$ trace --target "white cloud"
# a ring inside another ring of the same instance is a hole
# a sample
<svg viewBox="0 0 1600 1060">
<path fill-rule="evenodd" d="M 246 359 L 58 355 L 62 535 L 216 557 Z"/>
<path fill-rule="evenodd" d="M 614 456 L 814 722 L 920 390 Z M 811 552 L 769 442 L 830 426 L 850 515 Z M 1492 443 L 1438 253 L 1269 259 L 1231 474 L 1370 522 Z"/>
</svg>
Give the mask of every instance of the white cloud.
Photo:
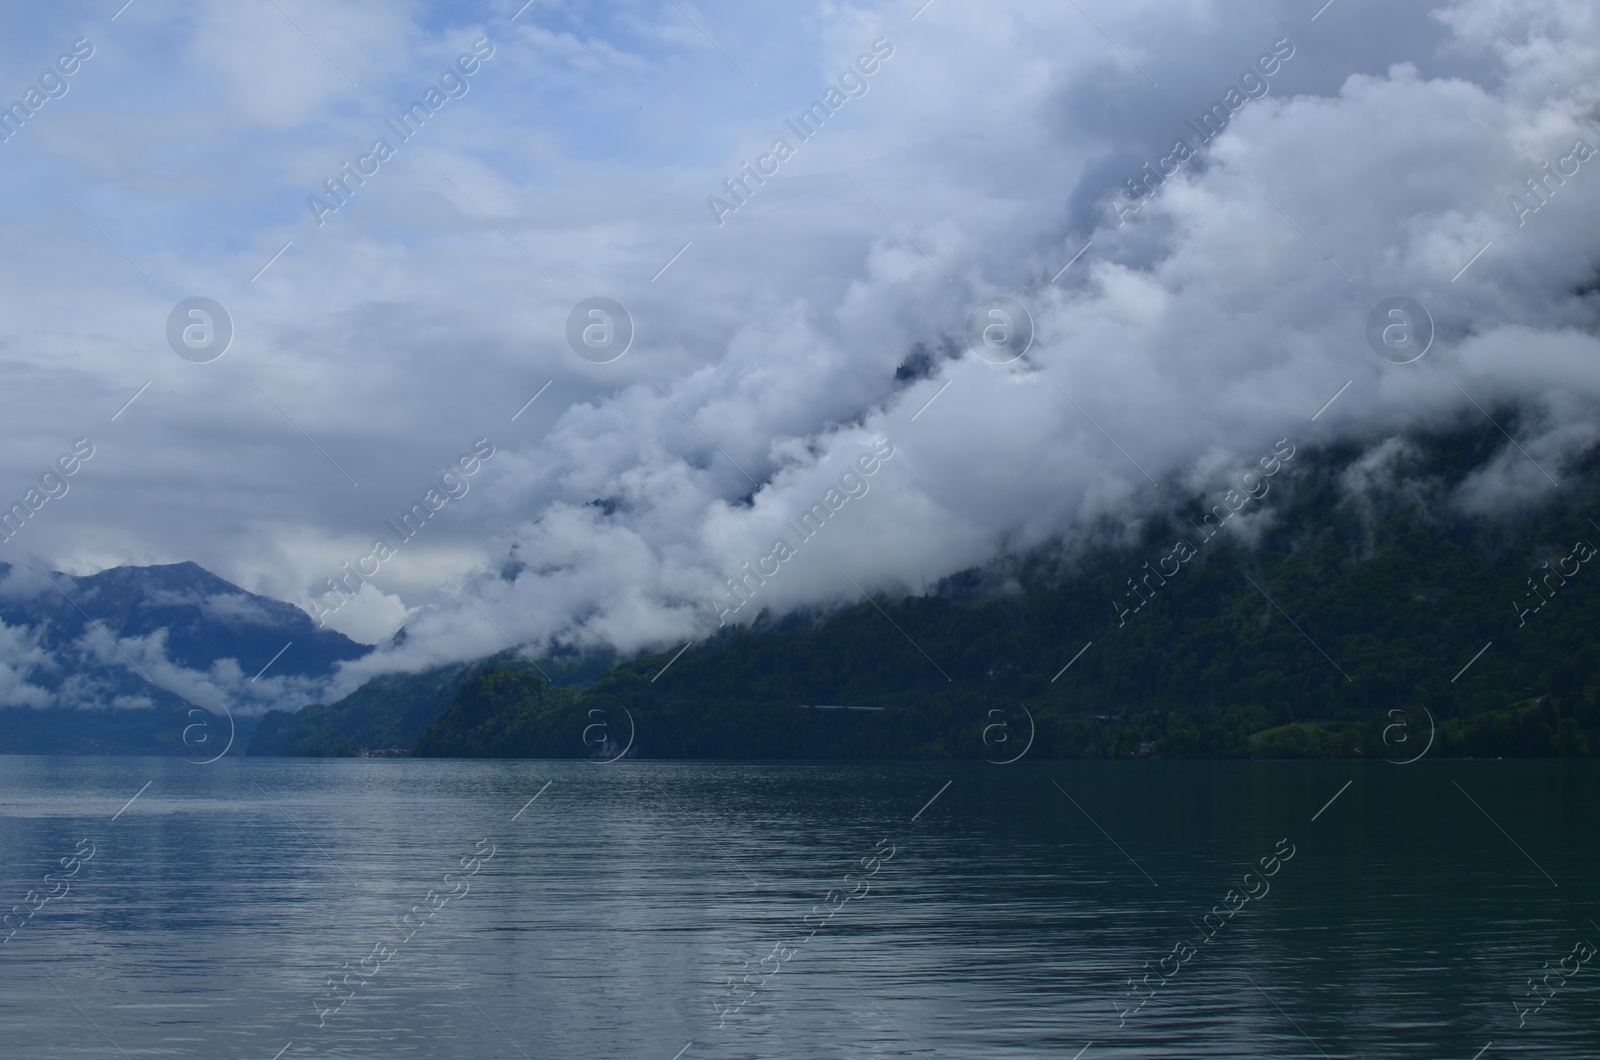
<svg viewBox="0 0 1600 1060">
<path fill-rule="evenodd" d="M 46 707 L 55 705 L 55 697 L 48 691 L 28 682 L 28 678 L 36 669 L 55 669 L 53 662 L 39 645 L 37 632 L 23 627 L 9 627 L 0 620 L 0 704 L 8 706 Z"/>
<path fill-rule="evenodd" d="M 137 120 L 83 83 L 33 149 L 76 161 L 63 188 L 155 279 L 148 283 L 26 165 L 6 177 L 16 255 L 0 282 L 0 381 L 21 397 L 1 451 L 12 482 L 31 480 L 76 431 L 96 431 L 97 456 L 25 531 L 59 570 L 112 562 L 193 559 L 252 590 L 301 601 L 361 553 L 473 438 L 493 438 L 496 458 L 338 614 L 336 628 L 376 641 L 411 614 L 404 646 L 349 666 L 341 690 L 367 674 L 486 654 L 515 641 L 671 647 L 715 627 L 712 595 L 879 436 L 898 452 L 757 597 L 773 609 L 836 605 L 864 590 L 921 588 L 952 572 L 1083 529 L 1106 516 L 1129 524 L 1194 491 L 1210 493 L 1285 437 L 1300 447 L 1464 422 L 1518 402 L 1517 442 L 1558 483 L 1600 424 L 1593 225 L 1600 213 L 1600 158 L 1585 164 L 1519 226 L 1507 198 L 1594 129 L 1579 122 L 1598 103 L 1596 14 L 1581 3 L 1459 2 L 1428 12 L 1343 0 L 1313 24 L 1298 4 L 1139 1 L 1093 12 L 1155 87 L 1071 5 L 932 6 L 913 23 L 901 7 L 818 6 L 797 20 L 732 6 L 703 12 L 723 45 L 762 82 L 758 92 L 678 18 L 637 4 L 609 16 L 535 4 L 514 26 L 484 22 L 499 49 L 465 98 L 453 101 L 320 228 L 303 197 L 380 123 L 393 100 L 430 80 L 448 41 L 477 30 L 442 9 L 332 4 L 303 26 L 372 92 L 354 92 L 316 51 L 249 15 L 208 6 L 191 29 L 172 15 L 180 54 L 218 66 L 175 73 L 211 104 L 205 147 L 185 144 L 186 101 Z M 1280 76 L 1125 226 L 1106 203 L 1257 56 L 1287 34 L 1298 48 Z M 704 202 L 878 35 L 894 41 L 894 57 L 719 228 Z M 1010 366 L 957 356 L 972 304 L 997 293 L 1022 299 L 1038 327 L 1032 350 Z M 194 292 L 221 299 L 236 320 L 235 348 L 208 366 L 179 361 L 161 337 L 167 311 Z M 562 337 L 568 311 L 595 293 L 621 299 L 635 320 L 634 347 L 609 366 L 578 360 Z M 1395 294 L 1423 302 L 1438 332 L 1422 361 L 1393 366 L 1365 346 L 1367 312 Z M 1474 511 L 1548 496 L 1549 480 L 1512 450 L 1469 484 L 1458 500 Z M 105 47 L 132 98 L 153 93 L 116 51 L 159 47 L 130 40 Z M 229 674 L 172 673 L 173 687 L 238 694 Z M 927 378 L 894 378 L 919 343 L 930 353 Z M 147 379 L 153 384 L 115 423 L 108 419 Z M 254 283 L 251 276 L 287 241 L 294 245 Z"/>
</svg>

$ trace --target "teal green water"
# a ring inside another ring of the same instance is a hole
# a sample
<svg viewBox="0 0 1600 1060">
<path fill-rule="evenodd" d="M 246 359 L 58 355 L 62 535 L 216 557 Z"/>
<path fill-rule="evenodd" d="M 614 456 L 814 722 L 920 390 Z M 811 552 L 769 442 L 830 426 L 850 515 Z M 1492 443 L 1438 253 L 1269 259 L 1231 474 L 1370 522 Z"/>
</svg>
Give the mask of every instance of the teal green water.
<svg viewBox="0 0 1600 1060">
<path fill-rule="evenodd" d="M 197 767 L 181 760 L 0 757 L 0 905 L 16 904 L 0 943 L 0 1050 L 6 1058 L 542 1057 L 1079 1057 L 1594 1057 L 1600 1048 L 1600 906 L 1595 897 L 1600 769 L 1588 762 L 1214 762 L 869 764 L 236 760 Z"/>
</svg>

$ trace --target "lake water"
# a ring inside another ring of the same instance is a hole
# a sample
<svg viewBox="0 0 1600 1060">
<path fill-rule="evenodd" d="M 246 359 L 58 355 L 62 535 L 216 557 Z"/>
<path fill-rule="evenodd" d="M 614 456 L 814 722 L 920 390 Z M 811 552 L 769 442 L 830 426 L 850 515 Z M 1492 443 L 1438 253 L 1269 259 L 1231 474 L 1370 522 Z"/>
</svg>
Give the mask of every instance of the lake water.
<svg viewBox="0 0 1600 1060">
<path fill-rule="evenodd" d="M 872 764 L 219 760 L 0 757 L 0 907 L 18 904 L 0 946 L 0 1054 L 7 1058 L 535 1057 L 694 1060 L 705 1057 L 1418 1057 L 1595 1057 L 1600 1050 L 1599 904 L 1600 769 L 1595 762 L 1226 762 Z"/>
</svg>

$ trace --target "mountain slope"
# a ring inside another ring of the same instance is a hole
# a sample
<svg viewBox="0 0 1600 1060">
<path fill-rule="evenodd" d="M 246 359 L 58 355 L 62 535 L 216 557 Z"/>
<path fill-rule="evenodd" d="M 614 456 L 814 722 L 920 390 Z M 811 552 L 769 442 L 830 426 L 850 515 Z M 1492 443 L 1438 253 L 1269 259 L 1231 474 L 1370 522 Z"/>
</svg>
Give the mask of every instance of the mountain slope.
<svg viewBox="0 0 1600 1060">
<path fill-rule="evenodd" d="M 308 701 L 341 661 L 359 658 L 370 650 L 333 631 L 316 627 L 308 615 L 290 604 L 249 593 L 190 562 L 162 566 L 114 568 L 82 578 L 0 564 L 0 753 L 194 753 L 219 751 L 231 731 L 241 748 L 262 711 L 273 706 L 298 707 Z"/>
<path fill-rule="evenodd" d="M 360 748 L 409 748 L 439 713 L 441 703 L 448 702 L 469 676 L 466 663 L 433 669 L 417 675 L 387 675 L 375 678 L 332 706 L 308 705 L 296 713 L 275 710 L 264 716 L 246 751 L 250 756 L 316 756 L 349 754 Z"/>
<path fill-rule="evenodd" d="M 295 713 L 274 710 L 265 716 L 248 747 L 248 755 L 331 756 L 352 754 L 361 748 L 410 748 L 437 717 L 459 699 L 460 690 L 484 674 L 535 672 L 535 665 L 511 650 L 475 662 L 434 668 L 419 674 L 387 675 L 372 680 L 333 705 L 311 705 Z M 538 669 L 561 686 L 582 687 L 606 672 L 615 661 L 611 653 L 596 653 L 577 658 L 539 660 Z"/>
<path fill-rule="evenodd" d="M 730 629 L 677 657 L 657 653 L 615 666 L 573 695 L 551 695 L 526 664 L 485 664 L 478 681 L 433 702 L 438 717 L 417 742 L 418 754 L 575 757 L 592 754 L 595 718 L 635 735 L 632 751 L 650 757 L 1009 757 L 1032 736 L 1032 757 L 1167 755 L 1346 755 L 1410 757 L 1434 734 L 1431 754 L 1600 754 L 1600 573 L 1589 570 L 1600 533 L 1600 464 L 1593 455 L 1544 503 L 1483 509 L 1504 440 L 1486 426 L 1299 456 L 1224 530 L 1212 496 L 1132 531 L 1135 544 L 1040 552 L 950 578 L 936 593 Z M 801 709 L 802 704 L 884 708 L 877 711 Z M 516 680 L 489 680 L 496 668 L 520 673 Z M 1526 462 L 1503 473 L 1541 475 Z"/>
</svg>

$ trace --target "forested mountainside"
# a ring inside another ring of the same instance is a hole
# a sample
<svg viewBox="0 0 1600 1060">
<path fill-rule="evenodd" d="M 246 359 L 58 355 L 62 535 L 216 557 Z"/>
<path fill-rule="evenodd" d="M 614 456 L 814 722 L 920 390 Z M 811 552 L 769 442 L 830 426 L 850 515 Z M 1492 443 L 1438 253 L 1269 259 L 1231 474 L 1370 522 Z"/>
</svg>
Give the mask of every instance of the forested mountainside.
<svg viewBox="0 0 1600 1060">
<path fill-rule="evenodd" d="M 415 754 L 436 756 L 805 758 L 1012 757 L 1203 756 L 1414 756 L 1589 755 L 1600 752 L 1600 572 L 1591 571 L 1600 535 L 1600 465 L 1593 453 L 1541 502 L 1496 508 L 1474 476 L 1501 453 L 1505 438 L 1487 424 L 1446 434 L 1398 439 L 1377 448 L 1300 452 L 1233 494 L 1193 498 L 1173 515 L 1136 528 L 1103 528 L 1122 544 L 1042 550 L 964 573 L 926 595 L 877 599 L 821 616 L 794 615 L 727 630 L 681 654 L 653 653 L 586 674 L 570 661 L 528 662 L 508 652 L 441 678 L 438 672 L 363 690 L 340 704 L 275 722 L 275 753 L 331 754 L 413 738 Z M 1526 459 L 1519 471 L 1544 475 Z"/>
</svg>

